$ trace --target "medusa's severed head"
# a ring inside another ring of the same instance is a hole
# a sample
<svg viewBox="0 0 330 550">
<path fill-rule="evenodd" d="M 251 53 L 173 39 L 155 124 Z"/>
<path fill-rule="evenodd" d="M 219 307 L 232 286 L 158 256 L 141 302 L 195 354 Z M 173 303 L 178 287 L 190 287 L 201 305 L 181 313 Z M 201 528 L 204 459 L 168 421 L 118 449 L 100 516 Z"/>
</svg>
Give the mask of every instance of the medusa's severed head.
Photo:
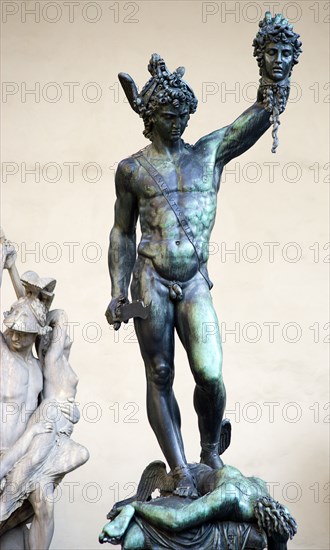
<svg viewBox="0 0 330 550">
<path fill-rule="evenodd" d="M 272 135 L 273 139 L 272 152 L 275 153 L 278 145 L 278 128 L 280 124 L 279 116 L 284 110 L 289 96 L 290 88 L 290 78 L 293 66 L 298 63 L 298 58 L 302 51 L 301 48 L 302 43 L 299 39 L 299 35 L 293 31 L 293 27 L 283 15 L 279 14 L 272 17 L 270 12 L 266 12 L 264 19 L 259 24 L 259 30 L 253 42 L 254 50 L 254 55 L 257 59 L 259 70 L 261 76 L 260 83 L 260 92 L 264 108 L 271 113 L 270 120 L 273 125 Z"/>
<path fill-rule="evenodd" d="M 259 30 L 253 42 L 254 52 L 260 71 L 260 75 L 276 82 L 282 81 L 291 76 L 293 66 L 298 63 L 299 54 L 302 52 L 301 47 L 302 43 L 299 39 L 300 35 L 293 31 L 293 27 L 283 15 L 279 14 L 272 17 L 270 12 L 266 12 L 264 19 L 259 24 Z"/>
<path fill-rule="evenodd" d="M 197 106 L 197 99 L 192 90 L 182 78 L 185 71 L 184 67 L 179 67 L 172 74 L 167 68 L 163 59 L 157 54 L 152 54 L 148 67 L 148 69 L 152 76 L 143 88 L 140 95 L 132 78 L 127 73 L 120 73 L 119 78 L 130 104 L 134 111 L 138 113 L 143 119 L 145 127 L 144 135 L 152 141 L 153 137 L 153 115 L 159 108 L 165 105 L 170 104 L 177 108 L 186 103 L 190 114 L 195 113 Z"/>
</svg>

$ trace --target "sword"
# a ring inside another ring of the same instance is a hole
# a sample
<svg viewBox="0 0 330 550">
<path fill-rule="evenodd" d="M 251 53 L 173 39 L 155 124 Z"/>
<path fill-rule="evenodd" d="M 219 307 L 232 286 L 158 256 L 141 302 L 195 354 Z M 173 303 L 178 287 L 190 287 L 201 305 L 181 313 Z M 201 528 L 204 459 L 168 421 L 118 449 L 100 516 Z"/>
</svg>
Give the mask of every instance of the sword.
<svg viewBox="0 0 330 550">
<path fill-rule="evenodd" d="M 116 316 L 115 320 L 108 309 L 106 315 L 108 321 L 110 325 L 114 324 L 117 322 L 126 322 L 130 319 L 136 317 L 144 319 L 144 320 L 148 318 L 151 305 L 145 306 L 143 300 L 139 300 L 129 303 L 123 303 L 118 306 L 116 312 Z"/>
</svg>

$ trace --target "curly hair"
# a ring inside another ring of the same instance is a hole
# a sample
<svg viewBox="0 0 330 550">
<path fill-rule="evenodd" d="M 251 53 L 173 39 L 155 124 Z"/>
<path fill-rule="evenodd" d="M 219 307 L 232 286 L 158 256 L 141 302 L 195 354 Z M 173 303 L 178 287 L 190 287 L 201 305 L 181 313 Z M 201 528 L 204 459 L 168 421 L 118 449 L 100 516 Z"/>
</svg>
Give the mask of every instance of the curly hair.
<svg viewBox="0 0 330 550">
<path fill-rule="evenodd" d="M 178 107 L 186 102 L 189 109 L 189 114 L 193 114 L 196 110 L 198 101 L 193 91 L 182 78 L 185 71 L 183 67 L 179 67 L 171 74 L 166 67 L 163 59 L 157 54 L 153 54 L 148 65 L 148 69 L 152 76 L 143 88 L 136 102 L 140 116 L 143 118 L 145 128 L 143 133 L 145 137 L 152 141 L 153 135 L 152 129 L 153 129 L 152 117 L 155 111 L 161 106 L 168 104 Z"/>
<path fill-rule="evenodd" d="M 288 539 L 292 539 L 297 531 L 297 523 L 286 508 L 269 496 L 265 496 L 258 499 L 257 500 L 254 507 L 254 513 L 260 528 L 265 530 L 266 534 L 270 537 L 274 534 L 282 535 Z"/>
<path fill-rule="evenodd" d="M 282 14 L 276 14 L 273 18 L 270 12 L 266 12 L 264 19 L 258 23 L 260 28 L 253 42 L 254 51 L 253 55 L 256 57 L 259 68 L 259 72 L 262 76 L 262 69 L 264 65 L 264 54 L 267 43 L 271 42 L 276 43 L 280 42 L 286 44 L 291 45 L 293 50 L 293 55 L 292 66 L 298 63 L 298 59 L 302 51 L 301 49 L 302 43 L 299 39 L 300 35 L 293 31 L 293 27 Z"/>
</svg>

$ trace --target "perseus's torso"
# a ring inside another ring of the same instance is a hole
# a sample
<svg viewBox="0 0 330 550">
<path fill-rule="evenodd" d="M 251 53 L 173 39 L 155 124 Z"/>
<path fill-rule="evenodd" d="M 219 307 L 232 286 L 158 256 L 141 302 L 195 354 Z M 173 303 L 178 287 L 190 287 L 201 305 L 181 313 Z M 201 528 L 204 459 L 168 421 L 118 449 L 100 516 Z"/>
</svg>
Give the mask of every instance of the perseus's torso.
<svg viewBox="0 0 330 550">
<path fill-rule="evenodd" d="M 135 173 L 133 184 L 133 188 L 138 200 L 138 206 L 142 236 L 138 249 L 139 254 L 152 258 L 156 270 L 165 278 L 185 281 L 192 277 L 198 270 L 199 261 L 194 248 L 180 224 L 175 213 L 154 180 L 142 166 Z M 199 153 L 189 146 L 185 146 L 184 151 L 177 163 L 169 159 L 153 155 L 151 149 L 144 154 L 161 175 L 167 186 L 170 200 L 176 203 L 190 227 L 193 235 L 201 252 L 200 256 L 203 263 L 207 263 L 210 236 L 215 221 L 217 193 L 220 176 L 220 168 L 215 166 L 211 159 Z"/>
</svg>

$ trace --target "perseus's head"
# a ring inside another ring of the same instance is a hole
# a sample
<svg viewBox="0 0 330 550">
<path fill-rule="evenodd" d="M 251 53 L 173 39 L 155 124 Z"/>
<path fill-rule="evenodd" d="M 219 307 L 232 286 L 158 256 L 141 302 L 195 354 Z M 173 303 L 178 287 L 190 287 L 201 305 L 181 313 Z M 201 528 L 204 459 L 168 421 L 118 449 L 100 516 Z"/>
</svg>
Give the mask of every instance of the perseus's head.
<svg viewBox="0 0 330 550">
<path fill-rule="evenodd" d="M 124 73 L 119 73 L 119 78 L 130 104 L 134 111 L 138 113 L 143 120 L 145 128 L 143 134 L 152 141 L 153 137 L 153 130 L 155 117 L 164 110 L 166 106 L 179 112 L 183 110 L 187 111 L 188 117 L 196 111 L 197 105 L 197 99 L 194 93 L 187 83 L 182 78 L 185 71 L 184 67 L 179 67 L 172 74 L 167 68 L 163 59 L 157 54 L 152 54 L 148 67 L 149 72 L 152 75 L 139 94 L 133 80 L 130 76 Z"/>
<path fill-rule="evenodd" d="M 301 48 L 302 44 L 299 39 L 299 35 L 293 31 L 293 27 L 283 15 L 279 14 L 272 17 L 270 12 L 266 12 L 264 19 L 259 24 L 259 30 L 253 42 L 254 52 L 260 71 L 260 76 L 265 76 L 275 82 L 282 81 L 291 76 L 293 66 L 298 63 L 299 56 L 302 52 Z"/>
</svg>

